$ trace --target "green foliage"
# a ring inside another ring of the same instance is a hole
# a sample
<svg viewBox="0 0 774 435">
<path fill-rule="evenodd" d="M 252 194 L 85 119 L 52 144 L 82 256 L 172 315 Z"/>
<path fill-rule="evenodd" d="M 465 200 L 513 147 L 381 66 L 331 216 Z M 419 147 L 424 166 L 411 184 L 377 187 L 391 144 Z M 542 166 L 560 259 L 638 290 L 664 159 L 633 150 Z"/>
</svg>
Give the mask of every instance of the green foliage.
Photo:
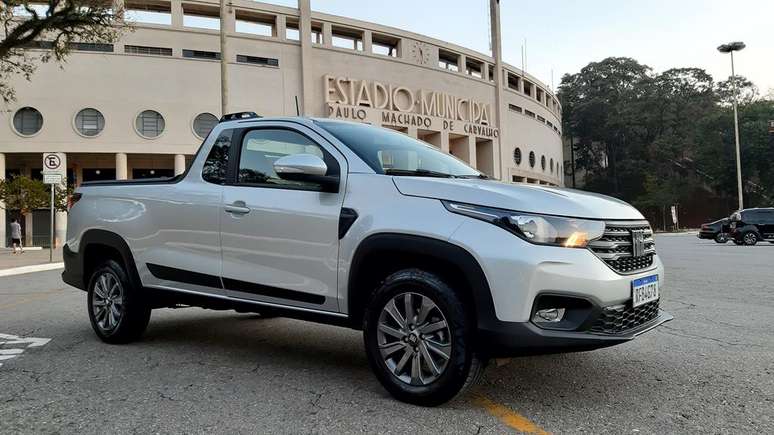
<svg viewBox="0 0 774 435">
<path fill-rule="evenodd" d="M 22 176 L 18 176 L 10 179 L 0 180 L 0 201 L 4 201 L 5 209 L 12 210 L 17 210 L 21 214 L 31 213 L 35 209 L 50 207 L 50 186 L 45 184 L 41 181 Z M 57 211 L 66 211 L 69 193 L 69 190 L 59 184 L 55 188 L 54 206 Z"/>
<path fill-rule="evenodd" d="M 576 166 L 585 172 L 585 188 L 619 197 L 635 204 L 642 209 L 657 208 L 685 201 L 698 190 L 710 191 L 721 195 L 736 196 L 736 182 L 733 121 L 731 106 L 733 83 L 740 89 L 739 109 L 743 175 L 747 192 L 746 205 L 768 204 L 766 198 L 774 192 L 774 141 L 767 131 L 766 121 L 774 119 L 774 100 L 759 99 L 755 85 L 742 77 L 716 84 L 707 72 L 698 68 L 677 68 L 658 73 L 630 58 L 608 58 L 598 62 L 592 62 L 576 74 L 563 76 L 558 95 L 563 105 L 563 123 L 565 135 L 574 137 Z"/>
<path fill-rule="evenodd" d="M 73 43 L 80 42 L 110 43 L 116 41 L 126 26 L 123 21 L 123 9 L 116 9 L 113 2 L 101 0 L 0 0 L 0 25 L 4 29 L 0 45 L 0 96 L 6 103 L 15 100 L 15 93 L 8 80 L 15 75 L 20 75 L 29 80 L 39 63 L 53 60 L 63 62 L 69 54 Z M 46 42 L 45 51 L 39 53 L 26 50 L 37 42 Z"/>
</svg>

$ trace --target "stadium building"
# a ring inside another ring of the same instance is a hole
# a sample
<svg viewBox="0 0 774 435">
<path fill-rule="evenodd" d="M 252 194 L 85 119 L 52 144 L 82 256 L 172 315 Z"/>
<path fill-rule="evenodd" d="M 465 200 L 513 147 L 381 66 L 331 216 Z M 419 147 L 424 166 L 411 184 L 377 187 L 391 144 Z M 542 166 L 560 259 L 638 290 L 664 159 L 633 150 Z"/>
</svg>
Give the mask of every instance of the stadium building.
<svg viewBox="0 0 774 435">
<path fill-rule="evenodd" d="M 76 186 L 85 181 L 168 176 L 181 173 L 221 114 L 221 55 L 227 62 L 228 112 L 253 111 L 264 116 L 301 115 L 346 119 L 395 129 L 455 155 L 481 171 L 504 181 L 554 185 L 563 185 L 563 158 L 560 103 L 548 87 L 527 73 L 500 60 L 499 22 L 491 28 L 495 57 L 412 32 L 368 22 L 310 11 L 308 0 L 299 0 L 299 9 L 241 0 L 229 1 L 224 16 L 225 50 L 221 50 L 219 1 L 135 0 L 125 2 L 126 16 L 135 26 L 115 44 L 79 43 L 64 65 L 42 64 L 29 82 L 20 77 L 12 82 L 18 98 L 5 108 L 6 126 L 0 129 L 0 176 L 24 175 L 41 179 L 43 152 L 63 152 L 68 182 Z M 50 236 L 47 210 L 39 210 L 23 218 L 26 244 L 47 245 Z M 66 226 L 66 213 L 57 213 L 56 238 L 62 240 Z M 498 1 L 492 0 L 492 23 L 499 21 Z M 28 49 L 46 50 L 47 41 L 41 39 Z M 0 221 L 0 231 L 8 225 Z"/>
</svg>

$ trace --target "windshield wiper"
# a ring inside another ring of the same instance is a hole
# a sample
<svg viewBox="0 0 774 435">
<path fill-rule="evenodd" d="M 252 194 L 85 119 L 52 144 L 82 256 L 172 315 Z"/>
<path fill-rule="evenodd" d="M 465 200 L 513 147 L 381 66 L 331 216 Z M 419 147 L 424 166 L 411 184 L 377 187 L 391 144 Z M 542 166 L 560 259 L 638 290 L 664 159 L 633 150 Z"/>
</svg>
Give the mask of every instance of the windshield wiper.
<svg viewBox="0 0 774 435">
<path fill-rule="evenodd" d="M 482 173 L 478 174 L 457 175 L 456 178 L 475 179 L 490 179 L 490 177 Z"/>
<path fill-rule="evenodd" d="M 413 170 L 390 168 L 384 170 L 384 174 L 388 175 L 401 176 L 416 176 L 427 177 L 450 178 L 455 178 L 455 176 L 451 174 L 423 169 L 419 169 Z"/>
</svg>

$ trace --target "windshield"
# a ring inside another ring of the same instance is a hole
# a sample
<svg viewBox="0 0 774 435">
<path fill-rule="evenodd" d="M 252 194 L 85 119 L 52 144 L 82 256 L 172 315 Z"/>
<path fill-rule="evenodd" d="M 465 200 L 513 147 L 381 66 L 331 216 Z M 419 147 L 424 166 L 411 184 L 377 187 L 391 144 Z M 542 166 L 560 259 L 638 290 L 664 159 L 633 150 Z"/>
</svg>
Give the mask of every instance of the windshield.
<svg viewBox="0 0 774 435">
<path fill-rule="evenodd" d="M 363 124 L 328 121 L 315 121 L 319 125 L 346 145 L 375 171 L 380 174 L 395 175 L 407 175 L 451 177 L 470 177 L 485 178 L 487 177 L 451 155 L 444 153 L 425 143 L 401 133 L 387 129 L 375 127 Z"/>
</svg>

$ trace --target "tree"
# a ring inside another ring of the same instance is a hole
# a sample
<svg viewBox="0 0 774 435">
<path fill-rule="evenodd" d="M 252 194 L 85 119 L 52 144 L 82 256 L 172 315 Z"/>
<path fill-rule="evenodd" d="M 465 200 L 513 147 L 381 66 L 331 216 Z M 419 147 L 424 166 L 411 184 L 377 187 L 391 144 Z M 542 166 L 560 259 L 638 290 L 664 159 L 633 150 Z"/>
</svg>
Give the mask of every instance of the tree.
<svg viewBox="0 0 774 435">
<path fill-rule="evenodd" d="M 47 208 L 50 206 L 50 187 L 39 180 L 34 180 L 28 177 L 22 176 L 17 176 L 10 179 L 0 180 L 0 201 L 4 201 L 5 209 L 10 210 L 18 211 L 20 215 L 31 213 L 34 209 Z M 55 193 L 54 206 L 57 211 L 67 211 L 68 190 L 61 186 L 55 186 Z"/>
<path fill-rule="evenodd" d="M 29 81 L 38 64 L 52 60 L 61 62 L 65 60 L 75 42 L 87 42 L 108 43 L 115 42 L 126 27 L 122 19 L 124 9 L 115 9 L 112 2 L 103 0 L 45 0 L 38 2 L 27 0 L 0 0 L 0 24 L 5 32 L 0 43 L 0 97 L 7 103 L 15 100 L 15 93 L 10 84 L 10 78 L 15 75 L 20 75 Z M 26 48 L 43 48 L 47 50 L 38 56 L 30 53 Z"/>
</svg>

